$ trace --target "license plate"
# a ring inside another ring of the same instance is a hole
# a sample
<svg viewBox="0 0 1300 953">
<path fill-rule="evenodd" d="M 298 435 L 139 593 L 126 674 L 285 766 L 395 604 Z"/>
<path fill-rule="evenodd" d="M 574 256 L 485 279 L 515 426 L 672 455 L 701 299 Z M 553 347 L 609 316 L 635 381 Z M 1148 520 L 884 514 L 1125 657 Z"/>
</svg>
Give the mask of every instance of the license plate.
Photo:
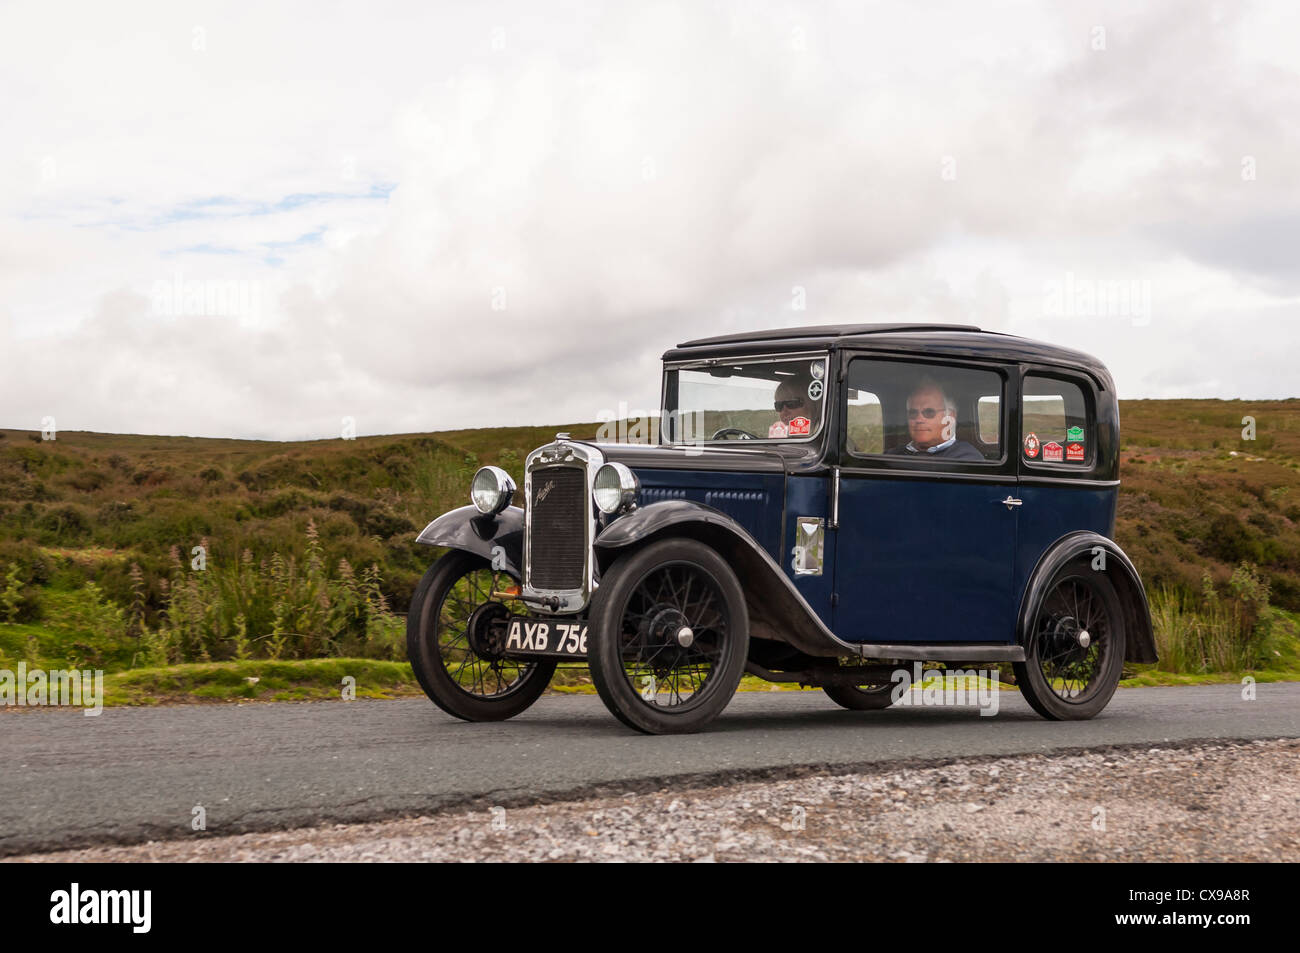
<svg viewBox="0 0 1300 953">
<path fill-rule="evenodd" d="M 506 634 L 505 653 L 508 657 L 535 657 L 573 659 L 586 659 L 588 627 L 585 622 L 571 622 L 526 618 L 514 618 L 509 621 Z"/>
</svg>

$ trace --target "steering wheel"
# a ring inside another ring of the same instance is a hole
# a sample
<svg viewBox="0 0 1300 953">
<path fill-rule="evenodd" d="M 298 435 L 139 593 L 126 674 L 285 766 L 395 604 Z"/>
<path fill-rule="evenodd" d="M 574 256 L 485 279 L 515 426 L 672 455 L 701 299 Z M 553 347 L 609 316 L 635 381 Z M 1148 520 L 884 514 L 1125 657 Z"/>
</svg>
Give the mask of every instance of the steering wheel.
<svg viewBox="0 0 1300 953">
<path fill-rule="evenodd" d="M 716 440 L 728 434 L 737 434 L 739 439 L 760 439 L 757 435 L 737 427 L 724 427 L 714 432 L 710 440 Z"/>
</svg>

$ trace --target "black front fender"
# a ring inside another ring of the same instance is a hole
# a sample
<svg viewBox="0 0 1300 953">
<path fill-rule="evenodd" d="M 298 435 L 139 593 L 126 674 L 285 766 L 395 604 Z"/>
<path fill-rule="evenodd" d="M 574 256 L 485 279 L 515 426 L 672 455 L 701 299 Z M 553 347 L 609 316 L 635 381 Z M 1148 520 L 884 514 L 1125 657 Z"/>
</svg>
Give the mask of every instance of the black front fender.
<svg viewBox="0 0 1300 953">
<path fill-rule="evenodd" d="M 1018 641 L 1023 645 L 1033 623 L 1034 615 L 1054 575 L 1071 560 L 1087 557 L 1098 570 L 1106 572 L 1116 589 L 1123 607 L 1126 638 L 1125 660 L 1134 663 L 1153 663 L 1158 660 L 1148 602 L 1140 576 L 1130 559 L 1114 541 L 1093 532 L 1080 531 L 1066 535 L 1057 541 L 1043 554 L 1030 577 L 1021 602 L 1018 626 Z"/>
<path fill-rule="evenodd" d="M 524 509 L 512 506 L 493 516 L 483 515 L 472 504 L 448 512 L 429 523 L 417 537 L 416 542 L 424 545 L 445 547 L 475 553 L 495 562 L 496 566 L 516 578 L 522 578 L 522 552 L 524 529 Z"/>
</svg>

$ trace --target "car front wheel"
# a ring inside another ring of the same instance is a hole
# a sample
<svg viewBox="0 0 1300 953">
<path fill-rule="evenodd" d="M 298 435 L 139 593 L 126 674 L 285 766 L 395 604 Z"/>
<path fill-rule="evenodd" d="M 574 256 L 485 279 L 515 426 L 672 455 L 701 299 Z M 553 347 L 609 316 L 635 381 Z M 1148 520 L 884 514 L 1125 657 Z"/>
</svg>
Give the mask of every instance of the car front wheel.
<svg viewBox="0 0 1300 953">
<path fill-rule="evenodd" d="M 606 706 L 623 723 L 639 731 L 654 734 L 695 732 L 703 728 L 727 706 L 740 682 L 748 646 L 748 617 L 743 592 L 732 570 L 716 551 L 694 540 L 673 539 L 656 542 L 618 559 L 603 577 L 592 601 L 589 663 L 594 685 Z"/>
<path fill-rule="evenodd" d="M 407 650 L 414 674 L 429 698 L 447 713 L 467 721 L 494 721 L 510 718 L 532 705 L 547 687 L 557 664 L 553 659 L 524 662 L 504 658 L 493 636 L 494 621 L 527 611 L 518 598 L 518 582 L 504 572 L 493 570 L 489 561 L 474 554 L 453 550 L 441 558 L 428 570 L 415 591 L 407 618 Z"/>
</svg>

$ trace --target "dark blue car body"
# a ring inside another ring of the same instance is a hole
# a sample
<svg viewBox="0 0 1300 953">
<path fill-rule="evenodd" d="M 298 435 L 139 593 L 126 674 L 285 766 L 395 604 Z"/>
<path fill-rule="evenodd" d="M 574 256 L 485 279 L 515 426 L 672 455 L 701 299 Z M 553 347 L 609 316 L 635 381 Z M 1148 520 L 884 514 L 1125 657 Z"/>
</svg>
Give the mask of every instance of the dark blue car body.
<svg viewBox="0 0 1300 953">
<path fill-rule="evenodd" d="M 1090 355 L 1040 342 L 963 327 L 867 325 L 796 329 L 688 342 L 664 354 L 666 367 L 705 356 L 750 357 L 767 353 L 827 352 L 839 386 L 849 361 L 857 357 L 945 362 L 997 371 L 1006 380 L 1001 423 L 1006 451 L 997 465 L 951 463 L 920 469 L 883 456 L 868 461 L 849 453 L 837 385 L 827 391 L 828 424 L 813 445 L 744 451 L 751 461 L 710 468 L 708 451 L 693 462 L 676 452 L 603 445 L 607 458 L 625 461 L 641 480 L 642 509 L 669 500 L 685 500 L 725 513 L 781 571 L 784 581 L 834 637 L 868 652 L 871 646 L 1016 646 L 1023 608 L 1035 577 L 1066 556 L 1102 547 L 1123 566 L 1132 625 L 1127 654 L 1132 661 L 1154 661 L 1155 654 L 1141 581 L 1112 539 L 1118 492 L 1119 419 L 1115 387 L 1107 368 Z M 1087 402 L 1096 445 L 1082 465 L 1037 463 L 1012 450 L 1021 446 L 1019 384 L 1031 371 L 1077 383 Z M 821 575 L 795 575 L 789 556 L 798 516 L 830 516 L 834 507 L 838 517 L 826 533 L 825 563 Z M 1019 506 L 1000 505 L 1008 496 L 1021 501 Z"/>
</svg>

